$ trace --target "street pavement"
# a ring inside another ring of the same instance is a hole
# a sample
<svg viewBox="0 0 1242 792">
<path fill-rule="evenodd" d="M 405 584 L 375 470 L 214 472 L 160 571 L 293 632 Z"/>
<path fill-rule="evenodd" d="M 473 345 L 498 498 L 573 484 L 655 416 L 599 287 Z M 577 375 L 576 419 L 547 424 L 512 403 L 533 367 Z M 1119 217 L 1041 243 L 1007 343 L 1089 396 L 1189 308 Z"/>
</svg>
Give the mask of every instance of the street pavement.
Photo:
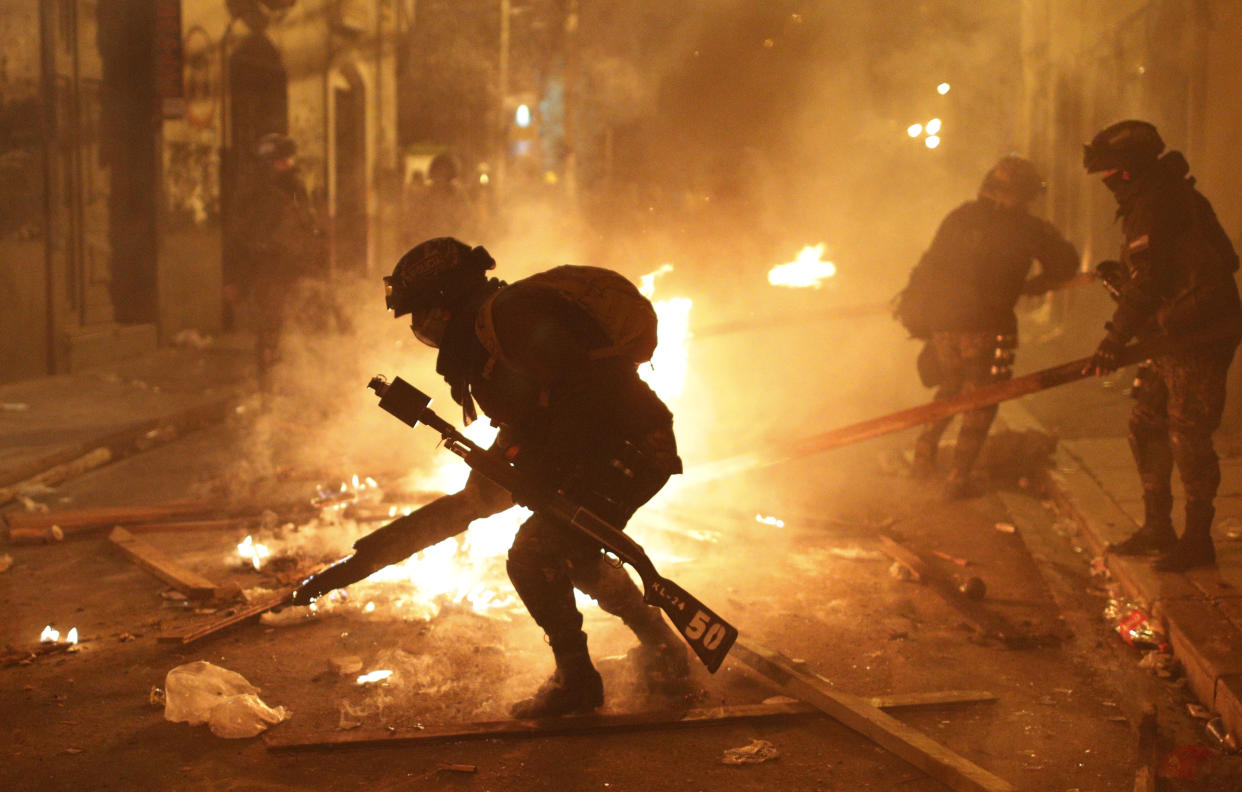
<svg viewBox="0 0 1242 792">
<path fill-rule="evenodd" d="M 1142 518 L 1140 490 L 1125 438 L 1127 401 L 1122 395 L 1128 377 L 1124 371 L 1107 381 L 1093 380 L 1065 387 L 1059 401 L 1041 393 L 1004 406 L 1001 420 L 1013 429 L 1040 429 L 1062 435 L 1050 481 L 1053 499 L 1075 519 L 1087 544 L 1104 557 L 1111 576 L 1160 621 L 1198 699 L 1220 716 L 1233 735 L 1242 734 L 1242 458 L 1225 458 L 1215 531 L 1219 567 L 1182 574 L 1156 574 L 1147 559 L 1116 557 L 1103 552 L 1107 543 L 1127 536 Z M 22 482 L 30 493 L 57 482 L 57 477 L 40 475 L 52 469 L 71 476 L 76 470 L 62 467 L 104 446 L 113 460 L 227 418 L 253 388 L 253 357 L 245 337 L 224 337 L 204 347 L 165 347 L 147 356 L 83 373 L 55 376 L 0 385 L 0 495 L 10 494 L 0 508 L 19 508 Z M 1063 409 L 1067 399 L 1076 409 Z"/>
</svg>

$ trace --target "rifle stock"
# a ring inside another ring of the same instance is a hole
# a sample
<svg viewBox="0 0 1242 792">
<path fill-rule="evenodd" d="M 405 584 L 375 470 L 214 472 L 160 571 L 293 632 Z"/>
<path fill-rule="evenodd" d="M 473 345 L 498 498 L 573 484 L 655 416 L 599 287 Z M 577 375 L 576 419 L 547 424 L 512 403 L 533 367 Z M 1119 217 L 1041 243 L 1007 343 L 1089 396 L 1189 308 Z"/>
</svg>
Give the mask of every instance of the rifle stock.
<svg viewBox="0 0 1242 792">
<path fill-rule="evenodd" d="M 380 406 L 412 427 L 422 422 L 439 433 L 448 449 L 462 458 L 469 466 L 511 493 L 515 501 L 560 520 L 589 536 L 604 548 L 635 569 L 643 583 L 645 600 L 663 611 L 705 666 L 713 673 L 718 669 L 738 636 L 736 628 L 674 582 L 661 576 L 641 546 L 620 529 L 560 493 L 543 492 L 528 483 L 522 473 L 503 459 L 475 444 L 429 409 L 430 398 L 399 377 L 390 383 L 381 377 L 371 379 L 370 387 L 380 396 Z"/>
</svg>

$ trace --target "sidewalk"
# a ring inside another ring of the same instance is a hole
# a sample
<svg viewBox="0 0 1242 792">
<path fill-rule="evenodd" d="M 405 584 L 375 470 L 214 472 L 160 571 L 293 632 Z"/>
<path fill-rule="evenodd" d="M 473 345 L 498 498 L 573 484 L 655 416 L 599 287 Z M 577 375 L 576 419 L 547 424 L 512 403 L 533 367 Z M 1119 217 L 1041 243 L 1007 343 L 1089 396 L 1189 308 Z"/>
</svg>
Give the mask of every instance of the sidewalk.
<svg viewBox="0 0 1242 792">
<path fill-rule="evenodd" d="M 249 339 L 241 335 L 214 339 L 202 349 L 191 347 L 165 347 L 143 356 L 75 374 L 59 375 L 0 385 L 0 507 L 13 499 L 21 485 L 51 484 L 64 477 L 71 476 L 225 419 L 253 378 L 253 355 Z"/>
<path fill-rule="evenodd" d="M 1154 572 L 1150 558 L 1117 556 L 1103 552 L 1106 544 L 1129 537 L 1143 519 L 1141 490 L 1125 435 L 1126 425 L 1123 421 L 1113 429 L 1120 436 L 1097 436 L 1062 439 L 1056 453 L 1056 469 L 1050 474 L 1052 495 L 1059 507 L 1079 523 L 1084 541 L 1096 554 L 1105 558 L 1110 574 L 1134 600 L 1146 606 L 1163 625 L 1194 694 L 1207 707 L 1218 714 L 1234 738 L 1242 738 L 1242 458 L 1221 459 L 1222 481 L 1213 532 L 1217 550 L 1218 567 L 1191 571 L 1183 574 Z M 1043 427 L 1019 400 L 1002 406 L 1002 418 L 1014 429 L 1039 429 Z M 1181 506 L 1184 502 L 1175 474 L 1175 525 L 1181 530 Z"/>
</svg>

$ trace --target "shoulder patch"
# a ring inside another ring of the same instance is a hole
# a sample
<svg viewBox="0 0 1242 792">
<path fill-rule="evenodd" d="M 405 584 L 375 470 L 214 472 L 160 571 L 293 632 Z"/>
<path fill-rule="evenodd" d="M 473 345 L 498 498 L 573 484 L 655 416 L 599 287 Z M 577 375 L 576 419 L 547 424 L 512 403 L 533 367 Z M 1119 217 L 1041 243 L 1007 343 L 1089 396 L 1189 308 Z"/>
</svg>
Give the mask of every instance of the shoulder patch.
<svg viewBox="0 0 1242 792">
<path fill-rule="evenodd" d="M 1145 234 L 1128 242 L 1127 249 L 1130 253 L 1137 253 L 1147 250 L 1150 246 L 1149 235 Z"/>
</svg>

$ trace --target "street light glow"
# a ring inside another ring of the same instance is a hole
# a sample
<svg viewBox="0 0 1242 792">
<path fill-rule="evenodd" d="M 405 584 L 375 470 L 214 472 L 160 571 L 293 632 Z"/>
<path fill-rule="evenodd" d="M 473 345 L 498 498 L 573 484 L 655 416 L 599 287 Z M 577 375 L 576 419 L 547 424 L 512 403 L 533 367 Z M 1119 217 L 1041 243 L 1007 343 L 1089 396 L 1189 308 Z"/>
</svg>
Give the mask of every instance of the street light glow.
<svg viewBox="0 0 1242 792">
<path fill-rule="evenodd" d="M 947 94 L 951 88 L 950 84 L 946 82 L 942 82 L 937 86 L 937 90 L 938 94 L 943 95 Z"/>
<path fill-rule="evenodd" d="M 925 129 L 928 135 L 938 135 L 941 129 L 941 119 L 937 118 L 933 118 L 926 123 Z"/>
<path fill-rule="evenodd" d="M 938 147 L 940 143 L 940 137 L 933 135 L 929 135 L 924 141 L 926 146 L 930 149 L 934 149 Z"/>
<path fill-rule="evenodd" d="M 923 129 L 922 124 L 916 123 L 911 125 L 907 129 L 907 133 L 909 137 L 914 138 L 918 137 L 922 133 Z"/>
</svg>

